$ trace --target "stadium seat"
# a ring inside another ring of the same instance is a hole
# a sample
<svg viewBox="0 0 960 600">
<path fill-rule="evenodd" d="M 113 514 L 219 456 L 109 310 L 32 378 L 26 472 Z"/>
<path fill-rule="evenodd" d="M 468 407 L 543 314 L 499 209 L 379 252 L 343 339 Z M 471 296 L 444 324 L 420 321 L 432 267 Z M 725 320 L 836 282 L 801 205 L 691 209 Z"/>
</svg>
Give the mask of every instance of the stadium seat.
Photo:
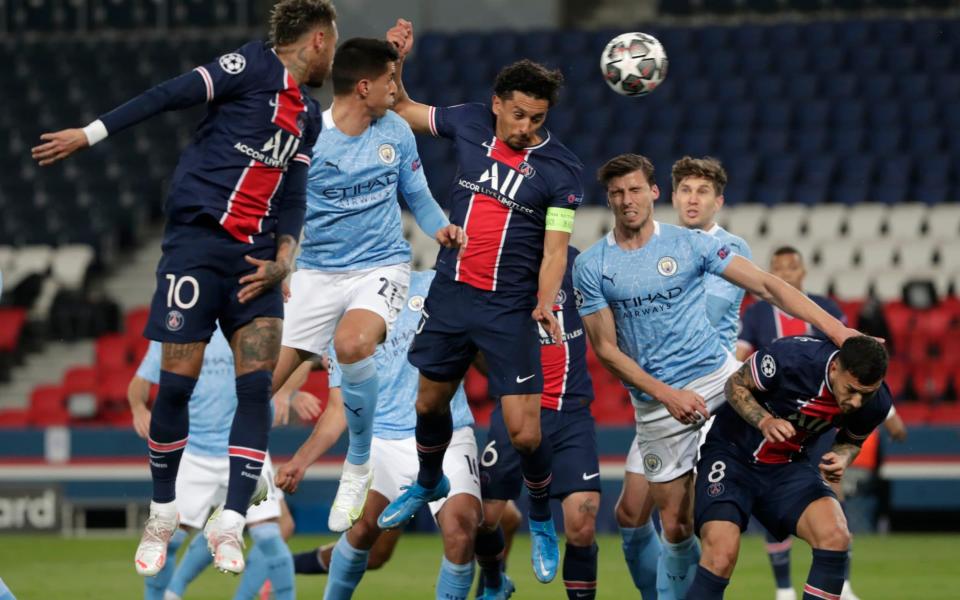
<svg viewBox="0 0 960 600">
<path fill-rule="evenodd" d="M 895 240 L 914 240 L 921 236 L 923 227 L 926 220 L 928 209 L 926 205 L 919 203 L 900 203 L 891 206 L 886 218 L 886 228 L 887 236 Z"/>
<path fill-rule="evenodd" d="M 841 300 L 857 300 L 865 298 L 869 295 L 870 281 L 868 274 L 860 269 L 854 269 L 850 270 L 839 270 L 833 272 L 832 281 L 832 294 Z"/>
<path fill-rule="evenodd" d="M 109 334 L 96 339 L 95 353 L 96 367 L 101 370 L 108 370 L 124 368 L 130 365 L 129 340 L 127 336 L 120 334 Z"/>
<path fill-rule="evenodd" d="M 856 241 L 876 239 L 881 233 L 882 224 L 885 220 L 887 210 L 886 206 L 873 203 L 863 203 L 851 207 L 847 220 L 846 236 Z"/>
<path fill-rule="evenodd" d="M 895 268 L 886 268 L 871 272 L 872 284 L 871 289 L 874 297 L 883 302 L 887 302 L 899 300 L 903 297 L 903 285 L 912 278 L 912 274 Z"/>
<path fill-rule="evenodd" d="M 748 240 L 760 235 L 761 228 L 764 224 L 768 213 L 768 208 L 762 205 L 748 204 L 741 204 L 734 207 L 730 207 L 721 211 L 721 217 L 726 223 L 725 228 L 735 234 L 748 239 Z"/>
<path fill-rule="evenodd" d="M 941 205 L 930 207 L 927 218 L 927 235 L 932 238 L 946 242 L 954 241 L 960 238 L 960 204 L 952 204 L 948 205 Z"/>
<path fill-rule="evenodd" d="M 805 237 L 815 240 L 827 240 L 835 238 L 841 231 L 845 224 L 849 208 L 843 205 L 834 204 L 818 205 L 813 209 L 808 211 L 805 226 Z"/>
<path fill-rule="evenodd" d="M 29 413 L 29 420 L 32 425 L 41 427 L 56 426 L 65 426 L 69 421 L 69 414 L 66 408 L 64 392 L 60 386 L 54 385 L 42 385 L 36 387 L 31 394 Z"/>
<path fill-rule="evenodd" d="M 809 210 L 807 206 L 799 204 L 781 204 L 771 211 L 771 218 L 767 218 L 764 236 L 776 240 L 792 240 L 796 238 L 800 235 L 802 226 L 806 219 L 807 214 Z"/>
<path fill-rule="evenodd" d="M 824 240 L 819 245 L 817 251 L 817 260 L 815 261 L 821 269 L 825 269 L 830 272 L 834 272 L 851 268 L 854 264 L 858 246 L 856 241 L 846 237 Z"/>
<path fill-rule="evenodd" d="M 804 281 L 804 291 L 808 293 L 823 295 L 828 295 L 830 288 L 830 277 L 826 272 L 820 269 L 808 271 Z M 765 268 L 767 263 L 760 263 L 761 267 Z"/>
<path fill-rule="evenodd" d="M 891 268 L 895 265 L 896 250 L 896 246 L 888 240 L 882 239 L 876 240 L 866 240 L 861 242 L 858 253 L 859 258 L 858 263 L 861 268 L 870 271 L 880 271 L 884 269 Z"/>
<path fill-rule="evenodd" d="M 920 275 L 927 273 L 934 267 L 934 257 L 937 251 L 937 246 L 935 242 L 929 238 L 921 237 L 923 238 L 914 237 L 911 241 L 909 238 L 903 237 L 905 241 L 899 245 L 898 254 L 899 258 L 898 263 L 900 269 Z"/>
<path fill-rule="evenodd" d="M 126 335 L 131 336 L 141 337 L 149 318 L 149 308 L 144 307 L 135 309 L 128 312 L 125 317 L 124 331 Z"/>
</svg>

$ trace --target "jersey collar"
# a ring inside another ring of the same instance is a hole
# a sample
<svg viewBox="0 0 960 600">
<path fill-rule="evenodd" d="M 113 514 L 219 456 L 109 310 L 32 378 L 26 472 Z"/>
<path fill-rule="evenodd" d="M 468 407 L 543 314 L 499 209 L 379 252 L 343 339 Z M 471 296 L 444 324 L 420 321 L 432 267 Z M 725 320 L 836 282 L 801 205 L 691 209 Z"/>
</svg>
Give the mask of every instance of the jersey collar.
<svg viewBox="0 0 960 600">
<path fill-rule="evenodd" d="M 611 229 L 606 236 L 607 243 L 612 246 L 617 244 L 615 238 L 614 231 Z M 660 223 L 654 219 L 654 231 L 653 236 L 658 236 L 660 233 Z"/>
<path fill-rule="evenodd" d="M 324 111 L 322 114 L 323 125 L 325 129 L 337 129 L 333 119 L 332 114 L 332 104 L 331 107 Z"/>
<path fill-rule="evenodd" d="M 716 234 L 721 228 L 719 224 L 720 223 L 715 223 L 713 227 L 708 230 L 705 230 L 705 233 L 712 236 L 716 235 Z"/>
</svg>

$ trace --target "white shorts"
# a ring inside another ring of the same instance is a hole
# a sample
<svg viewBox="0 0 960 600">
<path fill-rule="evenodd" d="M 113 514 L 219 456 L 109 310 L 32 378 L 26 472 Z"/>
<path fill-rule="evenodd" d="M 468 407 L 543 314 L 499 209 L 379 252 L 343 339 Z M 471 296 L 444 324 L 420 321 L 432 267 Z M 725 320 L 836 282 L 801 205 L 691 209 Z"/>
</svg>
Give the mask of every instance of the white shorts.
<svg viewBox="0 0 960 600">
<path fill-rule="evenodd" d="M 643 474 L 649 482 L 659 483 L 671 481 L 694 469 L 701 440 L 700 431 L 707 425 L 704 421 L 690 425 L 684 424 L 673 418 L 662 403 L 655 402 L 635 402 L 636 436 L 628 455 L 626 467 L 627 472 Z M 712 424 L 712 416 L 726 400 L 724 389 L 727 380 L 742 364 L 729 353 L 727 359 L 719 369 L 691 382 L 682 389 L 693 390 L 703 397 L 711 417 L 708 423 Z"/>
<path fill-rule="evenodd" d="M 410 265 L 405 263 L 348 272 L 328 272 L 313 270 L 298 270 L 291 276 L 290 287 L 291 296 L 285 307 L 282 341 L 282 345 L 319 355 L 326 352 L 331 342 L 340 319 L 349 310 L 362 309 L 371 311 L 383 317 L 389 332 L 405 304 L 410 280 Z"/>
<path fill-rule="evenodd" d="M 204 526 L 211 511 L 225 501 L 229 479 L 229 456 L 217 457 L 203 456 L 184 451 L 181 460 L 176 483 L 176 502 L 181 524 L 198 530 Z M 247 524 L 280 517 L 281 512 L 280 503 L 284 493 L 274 484 L 274 470 L 268 453 L 261 472 L 269 483 L 268 499 L 258 505 L 249 508 L 246 518 Z"/>
<path fill-rule="evenodd" d="M 374 476 L 371 488 L 392 502 L 402 493 L 400 487 L 409 485 L 415 481 L 419 470 L 419 465 L 415 438 L 411 437 L 397 440 L 382 439 L 375 436 L 372 441 L 371 456 Z M 448 477 L 451 487 L 447 498 L 464 493 L 469 494 L 481 500 L 480 486 L 477 466 L 477 446 L 473 428 L 463 427 L 454 431 L 449 445 L 446 451 L 442 467 L 444 475 Z M 428 504 L 432 513 L 436 517 L 446 498 Z"/>
</svg>

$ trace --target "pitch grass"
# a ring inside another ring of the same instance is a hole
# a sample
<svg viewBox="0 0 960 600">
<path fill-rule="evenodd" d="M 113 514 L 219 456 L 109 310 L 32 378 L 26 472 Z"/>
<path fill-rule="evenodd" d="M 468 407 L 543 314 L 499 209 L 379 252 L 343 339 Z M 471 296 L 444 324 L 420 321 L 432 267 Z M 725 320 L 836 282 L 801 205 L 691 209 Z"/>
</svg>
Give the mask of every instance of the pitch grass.
<svg viewBox="0 0 960 600">
<path fill-rule="evenodd" d="M 19 600 L 142 598 L 143 580 L 135 574 L 132 560 L 136 539 L 106 537 L 71 539 L 49 536 L 0 536 L 0 575 Z M 903 599 L 954 599 L 959 597 L 960 575 L 956 560 L 960 554 L 960 535 L 893 535 L 880 537 L 858 536 L 855 542 L 853 579 L 854 589 L 863 600 Z M 402 538 L 391 562 L 384 569 L 368 573 L 354 597 L 359 599 L 386 600 L 433 599 L 433 589 L 440 558 L 440 540 L 437 536 L 409 535 Z M 726 597 L 733 599 L 773 599 L 773 583 L 760 538 L 753 536 L 744 539 L 740 560 Z M 600 543 L 599 599 L 640 598 L 630 582 L 621 554 L 619 537 L 602 536 Z M 518 536 L 509 571 L 518 585 L 517 599 L 565 599 L 561 576 L 548 586 L 535 582 L 528 560 L 529 545 L 527 536 Z M 189 600 L 207 600 L 231 598 L 238 579 L 209 570 L 203 573 L 186 592 Z M 795 586 L 802 586 L 810 563 L 810 551 L 803 542 L 794 542 L 793 578 Z M 326 576 L 297 576 L 297 598 L 321 599 Z M 332 540 L 329 536 L 297 536 L 289 543 L 295 553 Z"/>
</svg>

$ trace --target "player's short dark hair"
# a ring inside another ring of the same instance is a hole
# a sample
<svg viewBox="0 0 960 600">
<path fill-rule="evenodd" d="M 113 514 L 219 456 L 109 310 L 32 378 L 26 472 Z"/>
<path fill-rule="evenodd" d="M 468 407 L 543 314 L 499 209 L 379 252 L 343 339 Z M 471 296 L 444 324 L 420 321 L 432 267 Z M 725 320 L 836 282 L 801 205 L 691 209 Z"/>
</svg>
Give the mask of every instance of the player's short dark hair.
<svg viewBox="0 0 960 600">
<path fill-rule="evenodd" d="M 562 74 L 558 69 L 551 70 L 544 66 L 528 59 L 522 59 L 503 68 L 496 77 L 494 84 L 494 93 L 503 100 L 509 99 L 513 92 L 517 91 L 538 99 L 547 100 L 551 107 L 557 103 L 559 98 L 559 91 L 563 84 L 564 79 Z"/>
<path fill-rule="evenodd" d="M 772 255 L 774 257 L 795 254 L 802 260 L 803 258 L 802 253 L 796 248 L 792 246 L 787 245 L 783 245 L 775 249 Z"/>
<path fill-rule="evenodd" d="M 869 386 L 875 384 L 883 379 L 886 373 L 888 364 L 888 354 L 882 343 L 870 336 L 861 335 L 849 338 L 844 342 L 839 351 L 838 358 L 841 367 L 855 377 L 860 384 Z"/>
<path fill-rule="evenodd" d="M 270 15 L 270 39 L 274 46 L 284 46 L 295 42 L 306 33 L 318 25 L 329 27 L 336 20 L 336 11 L 330 0 L 280 0 L 272 7 Z"/>
<path fill-rule="evenodd" d="M 711 181 L 717 195 L 722 195 L 728 180 L 727 173 L 718 159 L 708 156 L 701 158 L 696 158 L 685 156 L 675 162 L 672 168 L 672 184 L 673 190 L 677 189 L 682 180 L 688 177 L 702 178 Z"/>
<path fill-rule="evenodd" d="M 654 176 L 656 171 L 652 163 L 647 157 L 637 154 L 628 153 L 616 156 L 612 158 L 605 163 L 598 169 L 597 176 L 598 181 L 606 188 L 611 180 L 615 178 L 621 177 L 633 172 L 638 171 L 642 172 L 647 182 L 651 186 L 655 184 Z"/>
<path fill-rule="evenodd" d="M 351 38 L 340 45 L 335 54 L 332 70 L 332 76 L 334 95 L 350 94 L 356 83 L 364 79 L 375 79 L 385 73 L 390 62 L 398 61 L 399 56 L 396 47 L 387 41 L 373 38 Z"/>
</svg>

